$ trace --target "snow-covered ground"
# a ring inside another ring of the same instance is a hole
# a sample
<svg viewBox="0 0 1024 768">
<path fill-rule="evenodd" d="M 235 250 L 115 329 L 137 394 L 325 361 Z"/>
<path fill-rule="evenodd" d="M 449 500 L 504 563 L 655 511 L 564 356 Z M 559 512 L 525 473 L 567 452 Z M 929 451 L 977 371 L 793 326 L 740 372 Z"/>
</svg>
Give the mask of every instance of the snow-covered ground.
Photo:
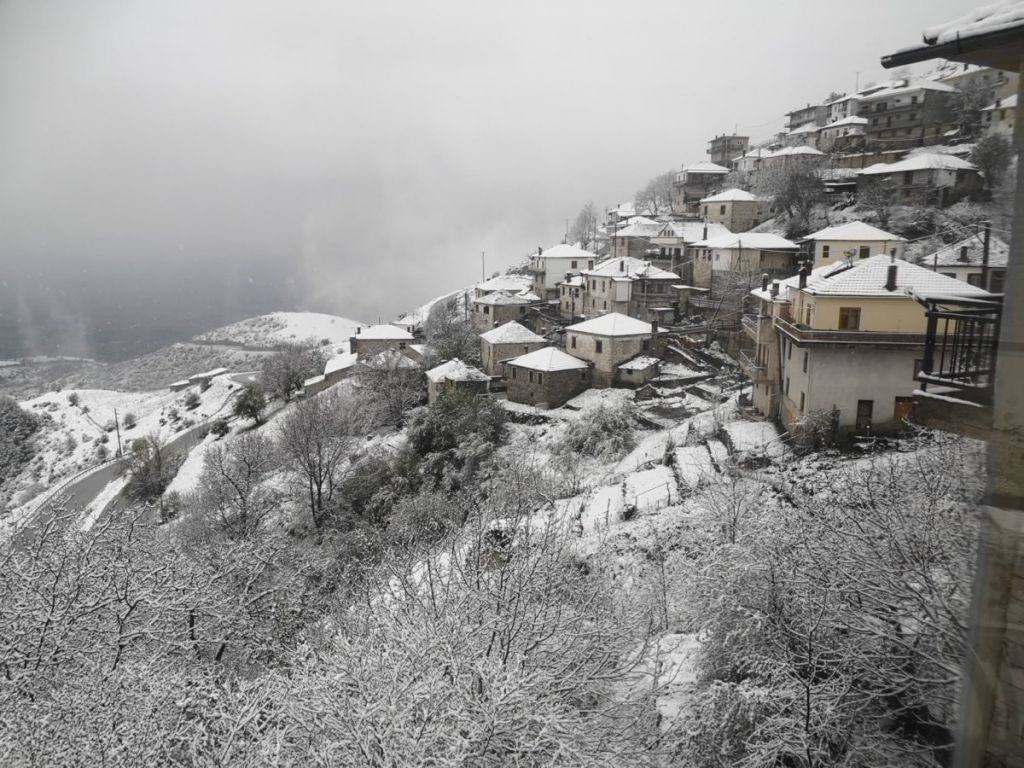
<svg viewBox="0 0 1024 768">
<path fill-rule="evenodd" d="M 279 344 L 302 342 L 313 340 L 318 343 L 327 340 L 327 345 L 336 347 L 347 343 L 358 327 L 365 327 L 368 323 L 328 314 L 309 312 L 276 312 L 237 322 L 196 336 L 195 341 L 209 343 L 224 342 L 254 347 L 272 347 Z"/>
</svg>

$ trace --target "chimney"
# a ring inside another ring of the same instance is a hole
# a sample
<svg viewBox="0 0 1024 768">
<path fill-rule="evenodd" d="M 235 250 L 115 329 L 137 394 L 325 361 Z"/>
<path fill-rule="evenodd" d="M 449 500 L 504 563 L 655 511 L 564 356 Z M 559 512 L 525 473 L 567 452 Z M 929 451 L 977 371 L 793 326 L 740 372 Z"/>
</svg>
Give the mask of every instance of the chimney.
<svg viewBox="0 0 1024 768">
<path fill-rule="evenodd" d="M 808 275 L 809 275 L 809 270 L 805 264 L 799 271 L 799 288 L 802 289 L 806 288 Z"/>
<path fill-rule="evenodd" d="M 778 281 L 773 281 L 770 288 L 770 295 L 774 298 L 778 296 L 779 290 L 779 285 Z"/>
<path fill-rule="evenodd" d="M 968 262 L 968 246 L 961 246 L 960 248 L 958 260 L 961 262 Z"/>
<path fill-rule="evenodd" d="M 705 220 L 703 228 L 703 235 L 702 239 L 706 241 L 708 234 L 707 226 L 707 222 Z"/>
<path fill-rule="evenodd" d="M 541 246 L 538 246 L 537 253 L 537 255 L 542 255 L 542 252 L 543 250 Z"/>
<path fill-rule="evenodd" d="M 886 290 L 892 292 L 896 290 L 897 284 L 897 266 L 895 263 L 891 263 L 887 269 L 887 277 L 885 287 Z"/>
<path fill-rule="evenodd" d="M 761 277 L 761 291 L 767 290 L 769 282 L 769 276 L 767 273 L 763 273 Z"/>
<path fill-rule="evenodd" d="M 625 269 L 625 264 L 624 260 L 620 260 L 619 265 L 619 271 L 624 273 Z"/>
</svg>

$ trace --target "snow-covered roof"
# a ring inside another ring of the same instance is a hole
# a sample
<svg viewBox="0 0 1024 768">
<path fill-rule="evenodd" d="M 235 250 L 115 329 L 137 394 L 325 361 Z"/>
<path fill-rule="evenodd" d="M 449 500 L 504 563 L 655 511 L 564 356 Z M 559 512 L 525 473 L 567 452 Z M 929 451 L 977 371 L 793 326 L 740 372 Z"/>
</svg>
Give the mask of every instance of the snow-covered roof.
<svg viewBox="0 0 1024 768">
<path fill-rule="evenodd" d="M 659 234 L 660 237 L 675 237 L 680 238 L 685 242 L 690 243 L 709 238 L 730 234 L 730 230 L 724 225 L 719 223 L 708 223 L 696 221 L 675 221 L 666 223 Z"/>
<path fill-rule="evenodd" d="M 580 274 L 574 274 L 557 282 L 557 285 L 563 285 L 569 287 L 583 287 L 586 283 Z"/>
<path fill-rule="evenodd" d="M 544 372 L 583 369 L 589 367 L 586 362 L 570 355 L 554 347 L 546 347 L 506 361 L 506 364 L 537 370 Z"/>
<path fill-rule="evenodd" d="M 857 116 L 849 116 L 824 125 L 823 130 L 850 125 L 867 125 L 869 121 L 865 118 Z"/>
<path fill-rule="evenodd" d="M 514 292 L 518 292 L 529 288 L 531 284 L 531 280 L 527 277 L 514 275 L 498 275 L 478 284 L 476 287 L 479 290 L 488 292 L 502 290 Z"/>
<path fill-rule="evenodd" d="M 359 365 L 375 369 L 398 368 L 405 369 L 422 368 L 420 364 L 399 351 L 391 349 L 383 351 L 373 356 L 366 360 L 360 360 Z"/>
<path fill-rule="evenodd" d="M 635 204 L 631 200 L 626 202 L 622 203 L 613 209 L 611 211 L 621 217 L 627 217 L 635 215 Z"/>
<path fill-rule="evenodd" d="M 308 378 L 303 381 L 303 387 L 309 387 L 315 384 L 322 383 L 325 379 L 325 375 L 318 375 L 313 377 Z"/>
<path fill-rule="evenodd" d="M 801 125 L 793 130 L 789 131 L 787 135 L 800 135 L 817 133 L 821 130 L 821 126 L 812 121 Z"/>
<path fill-rule="evenodd" d="M 352 367 L 358 360 L 358 354 L 354 353 L 343 353 L 331 358 L 325 363 L 324 374 L 329 374 L 334 372 Z"/>
<path fill-rule="evenodd" d="M 618 366 L 619 370 L 645 370 L 657 365 L 661 362 L 658 358 L 647 356 L 640 356 Z"/>
<path fill-rule="evenodd" d="M 983 111 L 991 111 L 999 109 L 1016 109 L 1018 102 L 1018 94 L 1015 93 L 1005 98 L 1001 99 L 994 103 L 984 108 Z"/>
<path fill-rule="evenodd" d="M 733 188 L 702 199 L 700 203 L 711 202 L 755 202 L 761 200 L 751 193 L 737 188 Z"/>
<path fill-rule="evenodd" d="M 881 254 L 854 262 L 843 262 L 828 269 L 815 269 L 808 278 L 806 291 L 814 295 L 829 296 L 888 297 L 905 297 L 907 289 L 913 289 L 916 293 L 925 294 L 978 295 L 988 295 L 987 291 L 906 261 Z M 889 266 L 896 264 L 896 291 L 887 291 L 886 286 Z"/>
<path fill-rule="evenodd" d="M 611 257 L 595 265 L 593 269 L 583 270 L 584 275 L 596 277 L 664 279 L 679 279 L 678 275 L 654 266 L 650 262 L 631 257 Z"/>
<path fill-rule="evenodd" d="M 874 175 L 924 170 L 977 170 L 976 166 L 971 163 L 951 155 L 929 152 L 910 156 L 905 159 L 891 164 L 879 163 L 873 165 L 859 171 L 859 175 Z"/>
<path fill-rule="evenodd" d="M 414 337 L 406 330 L 390 324 L 383 324 L 370 326 L 361 330 L 355 337 L 359 340 L 412 340 Z"/>
<path fill-rule="evenodd" d="M 857 95 L 863 101 L 871 101 L 923 90 L 928 90 L 951 93 L 957 90 L 953 87 L 937 81 L 919 78 L 908 78 L 888 82 L 882 86 L 864 90 Z"/>
<path fill-rule="evenodd" d="M 652 324 L 621 313 L 613 312 L 566 327 L 566 330 L 576 332 L 601 336 L 616 337 L 647 335 L 652 332 Z"/>
<path fill-rule="evenodd" d="M 700 162 L 688 165 L 682 167 L 682 171 L 689 173 L 714 174 L 725 174 L 729 173 L 729 169 L 711 162 Z"/>
<path fill-rule="evenodd" d="M 531 292 L 512 293 L 498 290 L 479 298 L 474 299 L 474 303 L 488 305 L 525 305 L 535 303 L 542 300 Z"/>
<path fill-rule="evenodd" d="M 987 34 L 1024 24 L 1024 0 L 1004 0 L 1000 2 L 990 3 L 952 21 L 925 29 L 923 33 L 924 42 L 931 45 L 938 45 L 978 35 Z"/>
<path fill-rule="evenodd" d="M 553 258 L 583 260 L 593 259 L 597 259 L 597 255 L 576 245 L 560 244 L 544 250 L 535 258 Z"/>
<path fill-rule="evenodd" d="M 627 226 L 615 232 L 615 237 L 650 237 L 656 235 L 663 227 L 662 223 L 647 219 L 639 220 L 644 217 L 637 217 L 629 222 Z"/>
<path fill-rule="evenodd" d="M 546 340 L 515 321 L 511 321 L 481 334 L 481 338 L 492 344 L 520 343 L 524 344 L 542 342 Z"/>
<path fill-rule="evenodd" d="M 803 240 L 854 241 L 903 241 L 903 238 L 875 227 L 860 220 L 825 228 L 806 236 Z"/>
<path fill-rule="evenodd" d="M 773 233 L 761 233 L 747 232 L 738 234 L 731 234 L 702 241 L 693 244 L 697 247 L 717 249 L 749 249 L 772 250 L 797 250 L 798 246 L 793 242 Z"/>
<path fill-rule="evenodd" d="M 490 382 L 490 376 L 476 368 L 465 363 L 456 357 L 426 372 L 427 379 L 435 383 L 444 381 L 483 382 Z"/>
<path fill-rule="evenodd" d="M 977 234 L 946 246 L 924 257 L 922 261 L 923 266 L 953 267 L 962 266 L 978 266 L 982 264 L 984 251 L 983 242 L 983 235 Z M 1009 248 L 1006 242 L 994 236 L 990 236 L 989 267 L 1006 267 L 1008 262 Z"/>
<path fill-rule="evenodd" d="M 762 157 L 766 159 L 780 157 L 797 155 L 818 156 L 824 155 L 824 153 L 810 146 L 790 146 L 766 153 Z"/>
</svg>

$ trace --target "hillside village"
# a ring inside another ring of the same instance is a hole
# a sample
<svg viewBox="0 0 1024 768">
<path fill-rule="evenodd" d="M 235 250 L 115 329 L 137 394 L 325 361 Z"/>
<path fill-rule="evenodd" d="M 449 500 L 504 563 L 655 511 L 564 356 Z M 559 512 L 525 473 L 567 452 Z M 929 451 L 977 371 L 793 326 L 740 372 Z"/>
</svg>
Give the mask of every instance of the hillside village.
<svg viewBox="0 0 1024 768">
<path fill-rule="evenodd" d="M 0 584 L 4 670 L 0 763 L 122 764 L 146 756 L 172 764 L 702 766 L 949 766 L 954 742 L 985 471 L 985 440 L 992 440 L 997 341 L 1011 262 L 1013 151 L 1019 72 L 946 61 L 788 111 L 785 131 L 762 139 L 709 132 L 707 153 L 653 179 L 630 200 L 601 210 L 588 203 L 565 234 L 506 271 L 438 297 L 390 322 L 373 324 L 331 315 L 280 312 L 216 329 L 117 369 L 62 375 L 44 395 L 0 402 L 0 421 L 13 426 L 0 446 L 0 538 L 10 552 Z M 1010 732 L 1020 718 L 1004 706 L 994 719 Z"/>
</svg>

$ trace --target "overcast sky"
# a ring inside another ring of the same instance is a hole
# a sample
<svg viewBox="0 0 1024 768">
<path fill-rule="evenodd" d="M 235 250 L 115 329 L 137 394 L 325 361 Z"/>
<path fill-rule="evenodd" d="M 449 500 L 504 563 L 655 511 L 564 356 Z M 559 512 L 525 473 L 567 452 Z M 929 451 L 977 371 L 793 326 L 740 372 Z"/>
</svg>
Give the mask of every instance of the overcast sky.
<svg viewBox="0 0 1024 768">
<path fill-rule="evenodd" d="M 314 309 L 366 320 L 390 319 L 438 294 L 479 279 L 483 250 L 489 273 L 517 262 L 531 249 L 559 242 L 568 219 L 589 199 L 601 209 L 627 199 L 654 174 L 705 158 L 707 138 L 733 129 L 760 138 L 780 128 L 785 111 L 884 77 L 878 57 L 919 40 L 921 28 L 963 14 L 979 0 L 878 1 L 576 2 L 517 0 L 513 2 L 344 2 L 236 0 L 1 0 L 0 20 L 0 323 L 17 321 L 22 342 L 35 344 L 47 312 L 86 347 L 101 322 L 109 334 L 132 323 L 173 325 L 178 314 L 197 322 L 262 309 Z M 112 308 L 100 320 L 96 303 Z"/>
</svg>

